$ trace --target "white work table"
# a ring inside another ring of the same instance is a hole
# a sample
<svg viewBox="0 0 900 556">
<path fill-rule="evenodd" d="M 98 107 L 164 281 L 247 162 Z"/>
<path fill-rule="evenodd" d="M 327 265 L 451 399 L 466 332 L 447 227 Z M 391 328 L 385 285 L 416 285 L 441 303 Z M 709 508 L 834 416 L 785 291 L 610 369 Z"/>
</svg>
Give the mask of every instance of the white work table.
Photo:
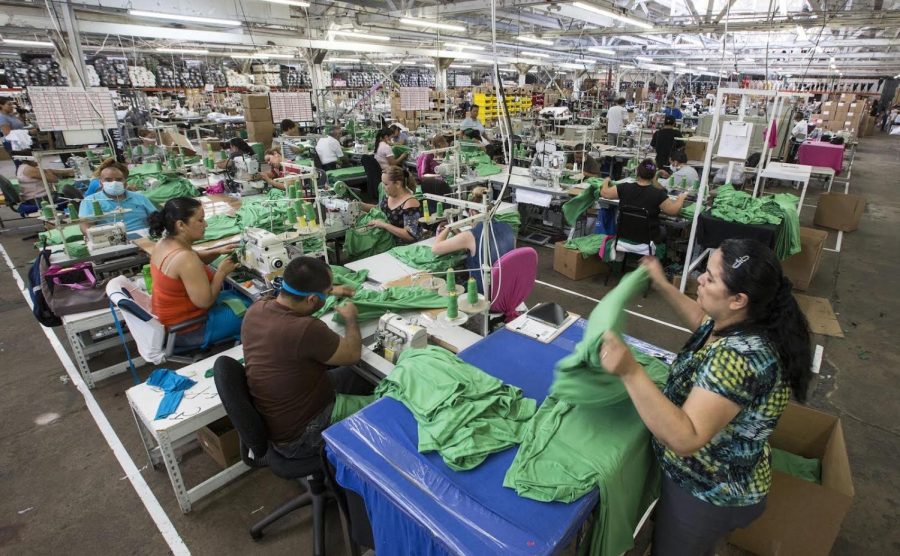
<svg viewBox="0 0 900 556">
<path fill-rule="evenodd" d="M 417 274 L 423 272 L 405 264 L 388 252 L 384 252 L 379 254 L 361 259 L 344 265 L 348 269 L 355 271 L 368 270 L 368 280 L 380 285 Z M 430 246 L 435 242 L 433 237 L 413 244 L 416 245 Z"/>
</svg>

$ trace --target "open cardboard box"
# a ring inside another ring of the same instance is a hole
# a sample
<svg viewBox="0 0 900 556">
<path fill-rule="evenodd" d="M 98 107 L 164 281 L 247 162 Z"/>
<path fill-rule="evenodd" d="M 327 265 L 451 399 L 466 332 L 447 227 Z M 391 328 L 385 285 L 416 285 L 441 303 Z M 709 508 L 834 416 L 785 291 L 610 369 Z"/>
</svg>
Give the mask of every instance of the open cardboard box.
<svg viewBox="0 0 900 556">
<path fill-rule="evenodd" d="M 728 542 L 738 547 L 762 556 L 777 555 L 828 555 L 855 495 L 843 431 L 839 418 L 798 404 L 789 403 L 770 439 L 772 446 L 803 457 L 820 459 L 822 472 L 820 485 L 778 471 L 772 470 L 772 483 L 764 513 L 747 528 L 737 530 L 730 535 Z"/>
<path fill-rule="evenodd" d="M 865 208 L 866 200 L 864 196 L 851 194 L 833 193 L 822 193 L 819 197 L 816 212 L 814 218 L 814 225 L 847 232 L 856 231 Z"/>
<path fill-rule="evenodd" d="M 824 231 L 811 228 L 800 227 L 801 251 L 789 257 L 781 262 L 784 274 L 791 280 L 795 290 L 806 290 L 814 278 L 820 265 L 825 243 L 828 233 Z"/>
<path fill-rule="evenodd" d="M 578 250 L 565 248 L 565 241 L 560 241 L 555 244 L 554 249 L 554 259 L 553 266 L 554 270 L 573 280 L 578 280 L 605 273 L 609 271 L 609 266 L 598 257 L 600 256 L 584 258 Z"/>
<path fill-rule="evenodd" d="M 203 450 L 225 470 L 240 461 L 240 441 L 239 436 L 228 417 L 224 417 L 197 431 L 197 438 Z"/>
</svg>

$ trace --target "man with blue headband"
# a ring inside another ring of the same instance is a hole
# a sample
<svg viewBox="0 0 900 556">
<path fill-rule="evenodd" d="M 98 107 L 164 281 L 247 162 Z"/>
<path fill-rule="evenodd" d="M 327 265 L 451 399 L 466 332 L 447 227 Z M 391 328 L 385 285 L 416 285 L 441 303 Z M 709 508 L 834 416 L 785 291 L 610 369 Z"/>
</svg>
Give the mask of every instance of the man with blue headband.
<svg viewBox="0 0 900 556">
<path fill-rule="evenodd" d="M 259 300 L 248 309 L 243 322 L 241 333 L 249 392 L 257 409 L 263 417 L 274 448 L 285 457 L 299 459 L 316 456 L 323 442 L 321 432 L 329 425 L 336 394 L 369 394 L 373 387 L 346 365 L 354 365 L 361 359 L 361 339 L 356 307 L 348 301 L 334 309 L 345 321 L 345 333 L 342 337 L 313 315 L 324 306 L 329 295 L 352 296 L 355 291 L 345 286 L 332 286 L 331 268 L 319 259 L 298 256 L 285 267 L 282 286 L 277 296 Z"/>
</svg>

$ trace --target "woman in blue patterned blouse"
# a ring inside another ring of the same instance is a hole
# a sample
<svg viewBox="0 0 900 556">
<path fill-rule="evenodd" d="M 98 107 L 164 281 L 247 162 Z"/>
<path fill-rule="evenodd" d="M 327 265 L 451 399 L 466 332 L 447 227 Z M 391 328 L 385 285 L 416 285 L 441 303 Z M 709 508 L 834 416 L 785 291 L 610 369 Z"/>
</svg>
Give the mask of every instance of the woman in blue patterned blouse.
<svg viewBox="0 0 900 556">
<path fill-rule="evenodd" d="M 699 279 L 697 301 L 688 298 L 667 281 L 656 258 L 644 259 L 654 287 L 694 332 L 673 363 L 666 387 L 660 392 L 617 336 L 607 331 L 599 352 L 605 369 L 621 377 L 638 412 L 653 436 L 654 448 L 663 471 L 661 495 L 656 515 L 652 554 L 662 556 L 711 554 L 718 540 L 735 528 L 745 527 L 762 514 L 771 481 L 769 438 L 791 396 L 804 402 L 812 372 L 809 327 L 791 292 L 792 288 L 772 250 L 755 240 L 726 240 L 710 257 L 706 271 Z"/>
</svg>

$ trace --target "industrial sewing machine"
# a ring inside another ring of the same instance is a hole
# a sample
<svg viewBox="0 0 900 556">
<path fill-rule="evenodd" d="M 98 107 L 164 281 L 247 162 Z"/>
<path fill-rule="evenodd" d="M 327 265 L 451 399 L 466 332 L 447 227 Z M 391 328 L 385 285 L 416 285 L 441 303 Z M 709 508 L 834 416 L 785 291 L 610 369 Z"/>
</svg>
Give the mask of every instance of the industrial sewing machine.
<svg viewBox="0 0 900 556">
<path fill-rule="evenodd" d="M 284 268 L 290 260 L 285 244 L 284 238 L 261 228 L 249 227 L 242 232 L 242 241 L 243 249 L 241 255 L 241 262 L 247 269 L 256 273 L 267 281 L 282 273 Z"/>
<path fill-rule="evenodd" d="M 374 337 L 375 341 L 371 348 L 376 353 L 392 363 L 396 362 L 400 354 L 407 349 L 424 348 L 427 344 L 428 335 L 425 328 L 417 324 L 410 323 L 402 316 L 389 312 L 382 316 L 379 320 Z"/>
<path fill-rule="evenodd" d="M 240 156 L 233 159 L 234 169 L 234 174 L 233 181 L 244 186 L 248 186 L 255 189 L 263 189 L 266 183 L 260 179 L 255 179 L 259 172 L 259 162 L 253 157 Z"/>
<path fill-rule="evenodd" d="M 75 170 L 75 180 L 90 180 L 92 177 L 92 172 L 89 160 L 85 157 L 71 156 L 68 165 L 72 166 Z"/>
<path fill-rule="evenodd" d="M 572 114 L 568 107 L 561 106 L 563 107 L 547 107 L 542 109 L 539 113 L 540 118 L 543 120 L 552 122 L 556 124 L 568 123 L 572 118 Z"/>
<path fill-rule="evenodd" d="M 327 231 L 336 230 L 342 230 L 353 226 L 360 213 L 360 206 L 358 202 L 330 197 L 326 197 L 322 199 L 322 205 L 325 210 L 325 227 Z"/>
<path fill-rule="evenodd" d="M 101 250 L 121 245 L 126 245 L 128 241 L 126 229 L 124 222 L 114 222 L 116 223 L 94 226 L 88 228 L 86 236 L 86 245 L 89 253 L 94 254 Z"/>
<path fill-rule="evenodd" d="M 554 151 L 550 152 L 540 152 L 536 154 L 529 169 L 529 173 L 534 179 L 541 180 L 545 180 L 551 183 L 553 187 L 559 187 L 559 181 L 565 167 L 567 160 L 565 152 L 561 151 Z"/>
</svg>

